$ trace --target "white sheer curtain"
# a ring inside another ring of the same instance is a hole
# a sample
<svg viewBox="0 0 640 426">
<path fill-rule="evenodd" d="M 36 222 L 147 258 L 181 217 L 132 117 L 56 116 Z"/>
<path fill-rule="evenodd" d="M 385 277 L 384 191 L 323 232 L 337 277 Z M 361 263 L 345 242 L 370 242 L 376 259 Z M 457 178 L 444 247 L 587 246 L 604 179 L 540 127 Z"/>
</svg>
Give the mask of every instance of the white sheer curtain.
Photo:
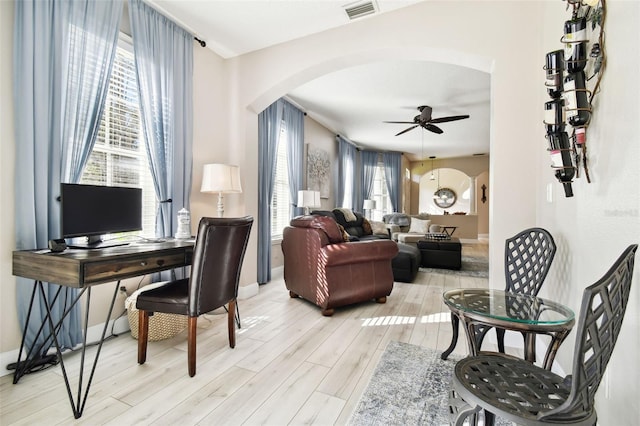
<svg viewBox="0 0 640 426">
<path fill-rule="evenodd" d="M 355 203 L 357 202 L 356 185 L 357 147 L 343 137 L 338 135 L 337 137 L 338 143 L 338 171 L 336 207 L 356 208 Z"/>
<path fill-rule="evenodd" d="M 271 200 L 273 193 L 273 183 L 275 174 L 277 146 L 281 130 L 284 100 L 280 99 L 268 107 L 258 115 L 258 159 L 259 163 L 258 188 L 258 262 L 257 279 L 259 284 L 264 284 L 270 281 L 271 277 Z"/>
<path fill-rule="evenodd" d="M 192 173 L 193 84 L 193 36 L 140 0 L 129 0 L 129 9 L 140 98 L 140 104 L 145 138 L 156 194 L 159 204 L 156 220 L 156 236 L 161 237 L 172 237 L 177 229 L 177 212 L 184 207 L 189 210 Z"/>
<path fill-rule="evenodd" d="M 297 195 L 299 190 L 303 189 L 304 145 L 304 116 L 303 112 L 293 105 L 285 100 L 283 100 L 283 120 L 286 126 L 287 132 L 287 164 L 289 183 L 289 190 L 291 202 L 291 206 L 290 219 L 303 213 L 303 209 L 297 206 Z"/>
</svg>

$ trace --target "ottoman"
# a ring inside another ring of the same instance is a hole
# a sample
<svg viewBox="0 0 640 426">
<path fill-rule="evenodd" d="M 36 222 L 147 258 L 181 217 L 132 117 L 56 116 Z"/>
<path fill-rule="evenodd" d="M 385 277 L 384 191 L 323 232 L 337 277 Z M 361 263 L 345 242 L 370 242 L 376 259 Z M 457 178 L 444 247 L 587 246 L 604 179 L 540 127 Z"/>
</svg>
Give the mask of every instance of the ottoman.
<svg viewBox="0 0 640 426">
<path fill-rule="evenodd" d="M 421 258 L 421 267 L 435 268 L 452 269 L 459 270 L 461 267 L 461 244 L 458 238 L 452 238 L 448 240 L 422 240 L 417 242 L 417 248 L 419 249 Z"/>
<path fill-rule="evenodd" d="M 420 263 L 420 251 L 415 246 L 401 243 L 398 243 L 398 253 L 392 260 L 392 268 L 394 281 L 405 282 L 413 282 L 417 274 Z"/>
</svg>

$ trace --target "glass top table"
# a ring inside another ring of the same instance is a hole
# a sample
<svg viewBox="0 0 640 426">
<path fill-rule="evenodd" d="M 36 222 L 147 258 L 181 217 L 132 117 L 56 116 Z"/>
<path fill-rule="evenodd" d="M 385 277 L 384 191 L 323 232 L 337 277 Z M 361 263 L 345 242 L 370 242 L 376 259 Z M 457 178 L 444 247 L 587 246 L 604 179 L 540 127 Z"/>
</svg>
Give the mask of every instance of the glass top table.
<svg viewBox="0 0 640 426">
<path fill-rule="evenodd" d="M 452 322 L 454 326 L 454 337 L 452 344 L 442 356 L 444 360 L 453 349 L 457 340 L 458 321 L 462 320 L 467 334 L 470 354 L 475 355 L 479 353 L 482 340 L 488 328 L 492 327 L 523 332 L 525 336 L 525 358 L 531 362 L 535 361 L 535 338 L 537 334 L 548 334 L 552 339 L 545 356 L 544 368 L 550 369 L 559 347 L 569 333 L 575 321 L 575 314 L 571 309 L 561 304 L 535 296 L 519 293 L 510 293 L 499 290 L 474 288 L 449 290 L 443 294 L 443 300 L 452 312 Z"/>
</svg>

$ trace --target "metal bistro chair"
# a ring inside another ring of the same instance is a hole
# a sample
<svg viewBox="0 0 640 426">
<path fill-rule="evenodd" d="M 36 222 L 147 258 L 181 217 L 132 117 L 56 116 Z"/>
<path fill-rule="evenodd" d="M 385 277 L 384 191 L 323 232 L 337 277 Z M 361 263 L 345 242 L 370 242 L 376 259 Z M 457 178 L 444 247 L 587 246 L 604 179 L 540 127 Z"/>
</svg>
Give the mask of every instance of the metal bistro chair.
<svg viewBox="0 0 640 426">
<path fill-rule="evenodd" d="M 537 296 L 548 273 L 556 252 L 556 244 L 551 234 L 546 229 L 534 227 L 522 231 L 505 241 L 505 277 L 506 283 L 505 292 L 519 293 Z M 457 342 L 459 318 L 452 314 L 453 337 L 449 348 L 442 353 L 441 358 L 445 360 L 453 350 Z M 487 326 L 476 326 L 475 333 L 479 349 L 486 334 L 492 328 Z M 505 353 L 504 342 L 505 329 L 496 328 L 498 347 L 501 353 Z M 534 335 L 527 338 L 527 334 L 523 333 L 526 342 L 531 345 L 535 344 Z M 535 354 L 535 349 L 532 345 L 532 352 Z"/>
<path fill-rule="evenodd" d="M 198 316 L 228 304 L 228 324 L 229 344 L 231 348 L 235 348 L 235 326 L 234 319 L 240 272 L 253 220 L 251 216 L 240 218 L 202 218 L 199 224 L 192 265 L 190 278 L 167 282 L 161 286 L 139 294 L 136 304 L 139 314 L 138 363 L 143 365 L 146 360 L 149 321 L 149 317 L 154 311 L 188 316 L 188 373 L 192 378 L 196 372 L 196 328 Z"/>
<path fill-rule="evenodd" d="M 537 296 L 548 273 L 556 252 L 556 244 L 551 234 L 543 228 L 529 228 L 506 240 L 505 245 L 505 268 L 506 292 Z M 504 341 L 505 329 L 496 328 L 497 340 L 499 351 L 505 354 Z M 531 351 L 535 355 L 535 336 L 529 336 L 523 332 L 523 338 L 532 346 Z M 481 341 L 487 330 L 483 332 Z"/>
<path fill-rule="evenodd" d="M 454 369 L 453 382 L 450 397 L 450 408 L 453 424 L 461 426 L 469 415 L 476 417 L 481 408 L 485 410 L 485 425 L 493 425 L 495 415 L 522 425 L 569 424 L 574 425 L 596 425 L 597 415 L 594 405 L 594 397 L 609 361 L 619 333 L 629 297 L 634 265 L 634 258 L 638 244 L 628 247 L 604 276 L 598 281 L 584 290 L 576 336 L 572 374 L 566 377 L 562 377 L 526 361 L 502 354 L 483 355 L 465 358 L 457 363 Z"/>
</svg>

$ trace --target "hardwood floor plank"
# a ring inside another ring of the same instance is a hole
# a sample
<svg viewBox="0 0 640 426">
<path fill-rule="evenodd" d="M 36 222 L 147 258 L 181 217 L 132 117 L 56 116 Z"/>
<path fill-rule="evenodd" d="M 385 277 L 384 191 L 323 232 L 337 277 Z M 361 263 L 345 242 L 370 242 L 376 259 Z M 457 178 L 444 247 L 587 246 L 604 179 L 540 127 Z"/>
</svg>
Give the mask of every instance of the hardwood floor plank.
<svg viewBox="0 0 640 426">
<path fill-rule="evenodd" d="M 305 403 L 328 372 L 329 368 L 320 365 L 304 362 L 291 374 L 283 384 L 274 391 L 271 395 L 247 420 L 244 424 L 249 425 L 284 425 L 289 423 L 297 413 L 300 407 Z"/>
<path fill-rule="evenodd" d="M 335 424 L 337 419 L 345 406 L 345 401 L 319 392 L 314 392 L 302 406 L 294 418 L 290 422 L 291 425 L 317 425 L 319 426 Z"/>
</svg>

